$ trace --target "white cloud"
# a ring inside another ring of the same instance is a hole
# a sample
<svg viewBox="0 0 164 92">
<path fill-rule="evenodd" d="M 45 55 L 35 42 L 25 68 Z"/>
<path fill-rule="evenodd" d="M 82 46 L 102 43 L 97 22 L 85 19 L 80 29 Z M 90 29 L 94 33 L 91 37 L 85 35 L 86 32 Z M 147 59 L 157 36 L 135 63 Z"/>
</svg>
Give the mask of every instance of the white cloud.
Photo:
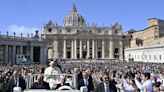
<svg viewBox="0 0 164 92">
<path fill-rule="evenodd" d="M 23 36 L 27 36 L 27 34 L 31 34 L 31 33 L 35 34 L 35 30 L 38 30 L 38 28 L 31 28 L 23 26 L 16 25 L 12 25 L 7 28 L 7 29 L 10 35 L 13 35 L 14 31 L 18 37 L 22 32 L 23 34 Z"/>
</svg>

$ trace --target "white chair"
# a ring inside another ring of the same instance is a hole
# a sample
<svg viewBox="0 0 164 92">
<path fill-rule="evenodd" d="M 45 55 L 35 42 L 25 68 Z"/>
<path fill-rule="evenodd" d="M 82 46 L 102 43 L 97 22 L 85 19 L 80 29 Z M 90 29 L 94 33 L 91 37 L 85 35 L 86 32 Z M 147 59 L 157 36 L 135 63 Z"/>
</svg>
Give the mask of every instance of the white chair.
<svg viewBox="0 0 164 92">
<path fill-rule="evenodd" d="M 83 86 L 81 87 L 80 88 L 80 92 L 88 92 L 87 86 Z"/>
<path fill-rule="evenodd" d="M 20 87 L 14 87 L 13 90 L 13 92 L 22 92 L 22 88 Z"/>
<path fill-rule="evenodd" d="M 51 78 L 50 80 L 49 78 L 49 83 L 50 89 L 55 89 L 58 83 L 59 83 L 58 80 L 55 80 Z"/>
<path fill-rule="evenodd" d="M 72 80 L 68 78 L 65 83 L 69 83 L 71 87 L 72 85 L 73 87 L 73 81 Z"/>
</svg>

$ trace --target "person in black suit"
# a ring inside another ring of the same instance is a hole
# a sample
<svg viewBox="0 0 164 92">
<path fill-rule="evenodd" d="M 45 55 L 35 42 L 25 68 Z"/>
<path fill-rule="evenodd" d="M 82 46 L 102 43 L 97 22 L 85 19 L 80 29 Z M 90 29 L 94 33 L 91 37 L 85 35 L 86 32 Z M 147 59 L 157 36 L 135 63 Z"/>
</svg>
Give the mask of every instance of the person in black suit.
<svg viewBox="0 0 164 92">
<path fill-rule="evenodd" d="M 50 89 L 49 85 L 50 84 L 42 80 L 44 79 L 43 75 L 38 75 L 37 78 L 37 82 L 34 82 L 31 87 L 31 89 Z"/>
<path fill-rule="evenodd" d="M 60 83 L 58 84 L 57 85 L 55 89 L 57 89 L 62 86 L 70 86 L 70 84 L 69 83 L 65 83 L 66 81 L 66 79 L 64 75 L 60 75 Z"/>
<path fill-rule="evenodd" d="M 5 76 L 0 74 L 0 92 L 6 92 L 6 85 L 4 77 Z"/>
<path fill-rule="evenodd" d="M 92 92 L 94 90 L 94 86 L 92 80 L 88 78 L 90 78 L 88 72 L 84 71 L 83 71 L 82 75 L 83 73 L 83 79 L 80 79 L 78 84 L 78 88 L 80 91 L 80 87 L 85 86 L 87 86 L 88 90 L 88 92 Z"/>
<path fill-rule="evenodd" d="M 117 88 L 115 87 L 115 83 L 112 83 L 114 82 L 110 80 L 108 73 L 104 73 L 102 76 L 102 78 L 103 82 L 98 84 L 97 85 L 94 91 L 95 92 L 117 92 Z"/>
<path fill-rule="evenodd" d="M 16 69 L 13 71 L 13 75 L 12 78 L 8 81 L 7 92 L 13 92 L 13 88 L 16 87 L 21 87 L 23 91 L 25 88 L 26 90 L 26 84 L 24 79 L 22 79 L 24 78 L 20 76 L 20 69 Z"/>
</svg>

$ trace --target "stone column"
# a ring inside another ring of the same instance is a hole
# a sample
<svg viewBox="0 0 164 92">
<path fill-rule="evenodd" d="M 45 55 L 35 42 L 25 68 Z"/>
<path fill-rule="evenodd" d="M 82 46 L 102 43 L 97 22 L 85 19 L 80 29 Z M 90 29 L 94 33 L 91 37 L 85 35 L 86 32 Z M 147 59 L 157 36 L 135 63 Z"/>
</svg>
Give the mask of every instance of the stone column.
<svg viewBox="0 0 164 92">
<path fill-rule="evenodd" d="M 6 52 L 5 45 L 3 45 L 3 64 L 6 64 L 5 60 L 6 56 L 5 57 L 6 53 L 5 50 Z M 2 45 L 1 44 L 1 46 L 2 46 Z"/>
<path fill-rule="evenodd" d="M 92 40 L 92 59 L 96 58 L 95 57 L 95 42 L 96 41 Z"/>
<path fill-rule="evenodd" d="M 110 59 L 114 59 L 114 50 L 113 46 L 113 42 L 110 38 Z"/>
<path fill-rule="evenodd" d="M 0 63 L 3 63 L 4 59 L 3 61 L 4 57 L 3 59 L 3 52 L 4 54 L 1 43 L 0 46 L 0 54 L 1 52 L 0 56 L 1 54 L 0 59 L 2 59 L 2 61 L 0 61 Z M 2 52 L 1 50 L 2 48 Z"/>
<path fill-rule="evenodd" d="M 110 41 L 108 41 L 108 59 L 110 59 Z"/>
<path fill-rule="evenodd" d="M 23 46 L 20 46 L 20 54 L 23 55 Z"/>
<path fill-rule="evenodd" d="M 95 58 L 97 58 L 97 41 L 95 41 Z"/>
<path fill-rule="evenodd" d="M 89 47 L 90 44 L 88 39 L 87 44 L 87 58 L 90 58 L 90 45 Z"/>
<path fill-rule="evenodd" d="M 48 48 L 46 47 L 44 47 L 44 63 L 47 64 L 48 60 L 47 62 L 48 58 Z"/>
<path fill-rule="evenodd" d="M 16 59 L 16 47 L 17 46 L 13 45 L 13 47 L 12 51 L 13 49 L 12 54 L 12 61 L 13 59 L 12 64 L 16 64 L 15 60 L 16 61 L 15 57 Z"/>
<path fill-rule="evenodd" d="M 44 59 L 43 56 L 44 58 L 43 53 L 43 47 L 40 47 L 40 64 L 44 64 Z"/>
<path fill-rule="evenodd" d="M 30 56 L 30 46 L 27 46 L 27 55 Z"/>
<path fill-rule="evenodd" d="M 119 42 L 120 47 L 119 50 L 119 59 L 122 60 L 123 60 L 123 44 L 121 39 Z"/>
<path fill-rule="evenodd" d="M 104 52 L 105 48 L 105 44 L 103 39 L 102 44 L 102 59 L 104 59 L 104 55 L 106 54 Z"/>
<path fill-rule="evenodd" d="M 77 59 L 77 46 L 76 42 L 77 42 L 75 38 L 74 43 L 74 59 Z"/>
<path fill-rule="evenodd" d="M 0 56 L 1 54 L 0 59 L 1 57 L 2 61 L 0 61 L 0 63 L 4 63 L 4 49 L 2 45 L 1 44 L 0 42 L 0 54 L 1 52 Z"/>
<path fill-rule="evenodd" d="M 53 46 L 54 50 L 53 48 L 54 54 L 53 59 L 57 59 L 59 55 L 58 50 L 58 42 L 59 41 L 55 40 L 54 39 Z"/>
<path fill-rule="evenodd" d="M 74 41 L 72 39 L 71 44 L 71 59 L 74 59 Z"/>
<path fill-rule="evenodd" d="M 33 48 L 35 47 L 31 46 L 30 51 L 30 63 L 34 62 L 33 59 Z"/>
<path fill-rule="evenodd" d="M 5 48 L 5 64 L 8 64 L 8 45 L 6 45 Z"/>
<path fill-rule="evenodd" d="M 80 48 L 79 49 L 80 59 L 82 59 L 82 40 L 80 40 Z"/>
<path fill-rule="evenodd" d="M 64 38 L 63 47 L 63 58 L 66 59 L 66 40 Z"/>
</svg>

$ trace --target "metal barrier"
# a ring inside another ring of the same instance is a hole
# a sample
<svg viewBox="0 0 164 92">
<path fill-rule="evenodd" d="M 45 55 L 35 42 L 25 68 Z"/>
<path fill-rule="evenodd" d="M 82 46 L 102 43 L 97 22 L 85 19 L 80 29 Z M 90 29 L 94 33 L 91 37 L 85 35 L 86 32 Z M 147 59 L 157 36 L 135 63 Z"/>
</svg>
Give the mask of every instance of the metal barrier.
<svg viewBox="0 0 164 92">
<path fill-rule="evenodd" d="M 77 89 L 77 82 L 78 84 L 77 79 L 77 75 L 75 74 L 58 74 L 52 75 L 48 74 L 33 74 L 29 73 L 28 76 L 29 74 L 29 80 L 27 84 L 26 85 L 26 89 L 30 89 L 33 83 L 36 82 L 37 78 L 38 75 L 43 75 L 44 77 L 44 81 L 48 82 L 51 86 L 50 81 L 55 81 L 54 84 L 56 81 L 56 84 L 59 83 L 59 77 L 60 75 L 64 75 L 66 78 L 66 82 L 70 84 L 73 89 Z"/>
</svg>

